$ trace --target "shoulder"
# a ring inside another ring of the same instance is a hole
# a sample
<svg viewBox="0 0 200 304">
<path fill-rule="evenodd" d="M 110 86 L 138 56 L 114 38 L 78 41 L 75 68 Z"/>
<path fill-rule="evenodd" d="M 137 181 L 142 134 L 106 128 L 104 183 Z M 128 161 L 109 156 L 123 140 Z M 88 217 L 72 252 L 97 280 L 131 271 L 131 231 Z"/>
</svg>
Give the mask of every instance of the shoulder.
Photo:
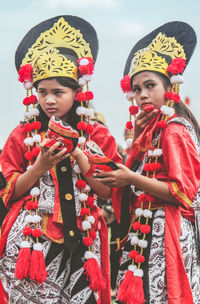
<svg viewBox="0 0 200 304">
<path fill-rule="evenodd" d="M 171 144 L 175 145 L 175 144 L 180 146 L 183 145 L 187 146 L 191 148 L 193 145 L 199 154 L 199 149 L 200 149 L 197 135 L 193 126 L 187 119 L 181 117 L 177 117 L 168 122 L 166 127 L 162 133 L 161 138 L 161 142 Z"/>
<path fill-rule="evenodd" d="M 23 139 L 27 136 L 26 135 L 23 129 L 23 123 L 21 123 L 15 127 L 10 134 L 8 138 L 12 138 L 14 140 L 18 142 L 18 141 L 25 140 Z"/>
</svg>

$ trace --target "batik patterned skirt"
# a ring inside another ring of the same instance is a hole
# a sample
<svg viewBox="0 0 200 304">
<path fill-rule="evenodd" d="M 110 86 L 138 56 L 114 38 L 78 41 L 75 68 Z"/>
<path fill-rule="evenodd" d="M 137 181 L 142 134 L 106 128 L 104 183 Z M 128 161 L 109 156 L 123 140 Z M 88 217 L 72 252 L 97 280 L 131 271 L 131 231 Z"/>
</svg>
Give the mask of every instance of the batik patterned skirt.
<svg viewBox="0 0 200 304">
<path fill-rule="evenodd" d="M 149 248 L 145 249 L 144 254 L 146 259 L 143 268 L 144 271 L 143 282 L 146 304 L 167 304 L 168 302 L 166 279 L 165 254 L 164 247 L 165 218 L 165 209 L 160 209 L 153 212 L 152 227 L 152 232 L 148 239 Z M 190 221 L 183 217 L 181 217 L 181 230 L 180 243 L 182 251 L 184 263 L 186 271 L 192 292 L 194 304 L 200 304 L 200 264 L 195 235 L 195 230 L 194 226 Z M 129 252 L 132 248 L 130 243 L 131 235 L 130 232 L 129 238 L 124 248 L 117 280 L 117 286 L 118 288 L 125 274 L 127 268 L 131 263 L 129 256 Z M 115 303 L 121 303 L 117 299 Z"/>
<path fill-rule="evenodd" d="M 22 231 L 26 224 L 25 219 L 26 215 L 28 215 L 28 211 L 22 210 L 16 221 L 12 227 L 9 234 L 5 251 L 0 260 L 0 279 L 7 294 L 8 292 L 10 304 L 58 304 L 62 303 L 71 304 L 97 304 L 97 296 L 89 286 L 89 282 L 84 272 L 83 263 L 84 265 L 84 258 L 83 258 L 85 250 L 83 243 L 72 254 L 64 248 L 63 244 L 56 244 L 46 237 L 42 237 L 43 252 L 45 257 L 46 267 L 48 273 L 47 280 L 42 284 L 38 284 L 29 279 L 18 280 L 15 276 L 15 266 L 20 248 L 20 244 L 25 240 Z M 97 233 L 97 237 L 94 242 L 93 251 L 100 261 L 100 244 L 98 232 Z"/>
</svg>

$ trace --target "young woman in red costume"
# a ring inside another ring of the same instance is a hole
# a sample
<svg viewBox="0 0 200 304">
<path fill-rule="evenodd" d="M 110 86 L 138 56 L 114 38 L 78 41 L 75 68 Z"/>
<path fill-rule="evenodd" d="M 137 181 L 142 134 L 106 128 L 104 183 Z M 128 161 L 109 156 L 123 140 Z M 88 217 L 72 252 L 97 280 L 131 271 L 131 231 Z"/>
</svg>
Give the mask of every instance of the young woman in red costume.
<svg viewBox="0 0 200 304">
<path fill-rule="evenodd" d="M 40 23 L 29 31 L 20 44 L 16 52 L 16 66 L 19 74 L 19 78 L 28 93 L 23 102 L 26 107 L 25 122 L 17 126 L 10 135 L 1 154 L 1 165 L 8 185 L 1 193 L 5 206 L 10 209 L 3 222 L 0 243 L 0 277 L 4 290 L 5 301 L 9 299 L 9 303 L 89 303 L 110 303 L 109 260 L 106 226 L 100 211 L 96 203 L 96 194 L 105 199 L 111 195 L 111 189 L 85 174 L 90 168 L 87 157 L 82 151 L 85 141 L 92 140 L 98 144 L 107 156 L 117 162 L 121 162 L 117 150 L 116 143 L 107 128 L 97 123 L 91 124 L 90 117 L 94 115 L 89 102 L 93 98 L 93 94 L 88 87 L 88 83 L 91 79 L 98 50 L 98 40 L 95 31 L 91 25 L 81 18 L 73 16 L 58 16 Z M 50 140 L 45 138 L 50 117 L 54 133 L 62 134 L 66 148 L 59 150 L 60 142 L 56 142 L 50 147 Z M 32 85 L 37 89 L 38 97 L 38 106 L 36 96 L 32 94 Z M 79 147 L 73 146 L 77 140 Z"/>
<path fill-rule="evenodd" d="M 117 217 L 121 225 L 121 240 L 120 244 L 123 251 L 120 268 L 118 275 L 118 291 L 116 303 L 137 304 L 168 304 L 199 304 L 200 298 L 199 233 L 200 221 L 199 216 L 200 196 L 199 192 L 200 178 L 200 143 L 200 129 L 193 115 L 180 100 L 179 91 L 179 86 L 183 81 L 182 74 L 194 50 L 196 43 L 196 36 L 194 31 L 188 24 L 180 22 L 170 22 L 158 28 L 142 39 L 134 46 L 128 58 L 125 69 L 125 75 L 121 82 L 121 86 L 131 104 L 130 109 L 130 119 L 125 127 L 132 129 L 131 115 L 136 115 L 139 107 L 140 113 L 135 117 L 134 130 L 134 141 L 131 148 L 132 152 L 125 166 L 118 165 L 119 169 L 113 172 L 99 173 L 96 177 L 100 177 L 104 184 L 114 188 L 112 200 Z M 134 98 L 138 106 L 132 103 Z"/>
</svg>

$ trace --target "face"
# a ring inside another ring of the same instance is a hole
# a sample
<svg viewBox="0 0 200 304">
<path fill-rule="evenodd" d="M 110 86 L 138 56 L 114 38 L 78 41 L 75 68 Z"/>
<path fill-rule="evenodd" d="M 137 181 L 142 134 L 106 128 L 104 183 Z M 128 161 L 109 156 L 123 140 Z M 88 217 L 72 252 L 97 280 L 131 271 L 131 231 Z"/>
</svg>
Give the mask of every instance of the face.
<svg viewBox="0 0 200 304">
<path fill-rule="evenodd" d="M 164 82 L 162 80 L 156 73 L 145 71 L 146 72 L 141 72 L 139 73 L 135 76 L 134 77 L 132 81 L 132 85 L 135 99 L 137 104 L 141 110 L 143 106 L 147 104 L 151 104 L 153 105 L 155 109 L 159 109 L 162 105 L 166 103 L 165 96 L 164 98 L 166 90 L 164 86 Z M 168 91 L 171 88 L 167 88 Z"/>
<path fill-rule="evenodd" d="M 55 79 L 52 79 L 48 80 L 43 80 L 39 82 L 37 90 L 38 94 L 38 98 L 40 105 L 42 109 L 49 118 L 54 115 L 55 116 L 66 122 L 67 120 L 67 114 L 70 110 L 71 109 L 76 95 L 76 91 L 75 91 L 70 88 L 63 86 Z"/>
</svg>

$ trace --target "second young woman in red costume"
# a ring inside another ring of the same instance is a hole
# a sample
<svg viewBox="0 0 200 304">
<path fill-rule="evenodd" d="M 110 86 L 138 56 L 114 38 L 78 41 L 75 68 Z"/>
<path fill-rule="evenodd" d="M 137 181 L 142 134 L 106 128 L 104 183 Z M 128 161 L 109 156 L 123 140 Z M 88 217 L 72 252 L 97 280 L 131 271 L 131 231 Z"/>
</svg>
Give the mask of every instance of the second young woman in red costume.
<svg viewBox="0 0 200 304">
<path fill-rule="evenodd" d="M 112 200 L 117 217 L 121 225 L 121 240 L 120 244 L 123 252 L 118 278 L 118 291 L 116 303 L 136 304 L 162 304 L 200 303 L 200 290 L 199 241 L 198 237 L 200 224 L 198 212 L 200 203 L 199 193 L 200 179 L 200 129 L 193 115 L 180 100 L 179 91 L 179 86 L 183 81 L 182 73 L 192 54 L 196 44 L 196 36 L 194 31 L 188 24 L 180 22 L 170 22 L 158 28 L 142 39 L 134 46 L 128 58 L 125 69 L 125 75 L 121 82 L 122 89 L 132 103 L 129 109 L 131 115 L 136 115 L 139 107 L 140 113 L 135 117 L 134 132 L 134 140 L 131 154 L 125 166 L 118 164 L 119 170 L 98 174 L 105 185 L 118 188 L 113 190 Z M 126 126 L 131 130 L 133 126 L 130 119 Z M 133 105 L 133 98 L 135 98 L 137 106 Z"/>
</svg>

